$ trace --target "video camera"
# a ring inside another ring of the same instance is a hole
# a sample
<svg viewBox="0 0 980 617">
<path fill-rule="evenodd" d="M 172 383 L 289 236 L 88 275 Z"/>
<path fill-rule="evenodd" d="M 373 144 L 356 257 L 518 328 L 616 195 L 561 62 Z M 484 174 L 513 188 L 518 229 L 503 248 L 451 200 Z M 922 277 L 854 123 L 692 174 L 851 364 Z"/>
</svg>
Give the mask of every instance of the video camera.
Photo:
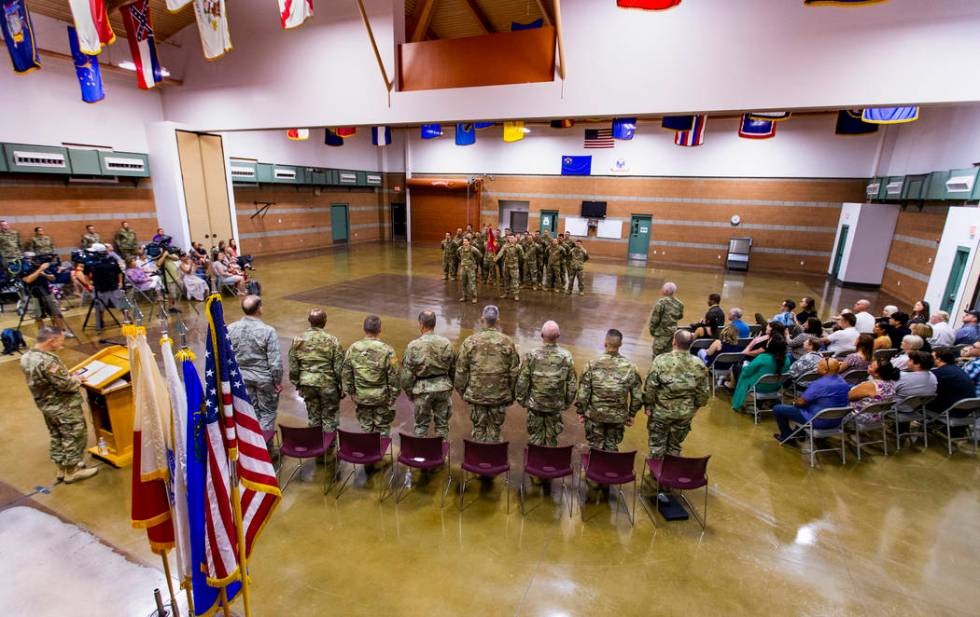
<svg viewBox="0 0 980 617">
<path fill-rule="evenodd" d="M 71 251 L 71 260 L 73 264 L 82 264 L 85 266 L 90 266 L 99 263 L 102 257 L 99 253 L 92 252 L 87 250 L 79 249 L 75 249 Z"/>
<path fill-rule="evenodd" d="M 43 254 L 36 254 L 29 258 L 24 257 L 15 260 L 11 260 L 7 265 L 7 270 L 11 275 L 16 276 L 26 275 L 35 270 L 45 263 L 49 263 L 59 267 L 61 260 L 57 254 L 51 253 L 45 253 Z"/>
<path fill-rule="evenodd" d="M 171 236 L 162 235 L 158 241 L 148 243 L 143 247 L 147 256 L 152 259 L 156 259 L 165 251 L 169 253 L 175 253 L 171 246 L 172 240 Z"/>
</svg>

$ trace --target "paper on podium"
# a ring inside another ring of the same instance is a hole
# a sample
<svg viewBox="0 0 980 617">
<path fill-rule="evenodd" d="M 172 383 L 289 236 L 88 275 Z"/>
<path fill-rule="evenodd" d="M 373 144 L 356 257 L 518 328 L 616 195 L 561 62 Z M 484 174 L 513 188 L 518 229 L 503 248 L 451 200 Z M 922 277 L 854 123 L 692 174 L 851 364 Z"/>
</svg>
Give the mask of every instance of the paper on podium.
<svg viewBox="0 0 980 617">
<path fill-rule="evenodd" d="M 125 372 L 126 368 L 106 363 L 97 360 L 93 360 L 74 374 L 84 378 L 85 384 L 92 387 L 99 388 L 102 384 L 119 375 Z"/>
</svg>

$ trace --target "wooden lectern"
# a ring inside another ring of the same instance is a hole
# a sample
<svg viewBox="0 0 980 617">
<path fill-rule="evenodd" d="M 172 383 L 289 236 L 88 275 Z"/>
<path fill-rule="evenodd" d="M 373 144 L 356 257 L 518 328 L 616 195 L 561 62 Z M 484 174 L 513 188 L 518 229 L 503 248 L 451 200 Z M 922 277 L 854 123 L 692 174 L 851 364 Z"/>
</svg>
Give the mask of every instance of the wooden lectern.
<svg viewBox="0 0 980 617">
<path fill-rule="evenodd" d="M 107 462 L 116 467 L 124 467 L 131 464 L 133 456 L 133 436 L 134 408 L 128 351 L 127 347 L 115 345 L 102 350 L 71 369 L 71 373 L 85 378 L 83 386 L 91 413 L 96 439 L 104 439 L 106 449 L 102 453 L 97 445 L 87 450 L 94 456 Z"/>
</svg>

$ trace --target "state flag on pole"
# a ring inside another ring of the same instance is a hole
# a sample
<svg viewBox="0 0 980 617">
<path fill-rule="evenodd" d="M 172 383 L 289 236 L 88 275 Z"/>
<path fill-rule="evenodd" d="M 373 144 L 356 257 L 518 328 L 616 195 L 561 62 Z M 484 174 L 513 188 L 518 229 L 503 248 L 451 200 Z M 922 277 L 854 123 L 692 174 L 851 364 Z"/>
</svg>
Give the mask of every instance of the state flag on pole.
<svg viewBox="0 0 980 617">
<path fill-rule="evenodd" d="M 135 0 L 134 2 L 124 5 L 119 9 L 123 21 L 130 50 L 137 74 L 138 84 L 141 89 L 150 89 L 163 80 L 162 70 L 158 59 L 148 0 Z"/>
<path fill-rule="evenodd" d="M 524 139 L 526 132 L 524 121 L 511 121 L 503 123 L 503 141 L 509 143 L 519 141 Z"/>
<path fill-rule="evenodd" d="M 673 132 L 682 131 L 689 131 L 693 129 L 695 120 L 695 115 L 681 115 L 679 116 L 664 116 L 662 120 L 662 128 Z"/>
<path fill-rule="evenodd" d="M 703 145 L 706 118 L 705 114 L 696 114 L 694 117 L 694 123 L 692 129 L 687 131 L 679 131 L 675 133 L 675 144 L 679 146 L 688 147 L 694 147 Z"/>
<path fill-rule="evenodd" d="M 633 117 L 634 118 L 615 118 L 612 124 L 613 138 L 620 140 L 631 140 L 635 133 L 637 122 L 637 118 Z"/>
<path fill-rule="evenodd" d="M 187 405 L 185 389 L 180 379 L 173 348 L 173 341 L 167 336 L 161 340 L 161 351 L 170 403 L 170 442 L 171 446 L 168 457 L 170 485 L 168 493 L 170 498 L 176 552 L 177 568 L 182 585 L 185 585 L 193 578 L 189 518 L 187 484 Z"/>
<path fill-rule="evenodd" d="M 127 339 L 134 406 L 131 521 L 134 527 L 146 529 L 151 550 L 161 554 L 174 547 L 175 538 L 168 492 L 170 485 L 170 469 L 168 453 L 170 449 L 170 400 L 168 391 L 147 341 L 145 327 L 127 326 L 123 329 Z"/>
<path fill-rule="evenodd" d="M 387 126 L 374 126 L 371 128 L 372 136 L 372 144 L 379 147 L 383 146 L 390 145 L 392 141 L 391 129 Z"/>
<path fill-rule="evenodd" d="M 649 10 L 663 10 L 675 7 L 680 4 L 682 0 L 617 0 L 617 6 L 621 8 L 635 8 Z"/>
<path fill-rule="evenodd" d="M 471 123 L 457 123 L 455 127 L 455 144 L 458 146 L 465 146 L 475 144 L 476 138 L 476 131 L 474 125 Z"/>
<path fill-rule="evenodd" d="M 0 22 L 0 28 L 13 65 L 13 70 L 17 73 L 26 73 L 40 68 L 41 64 L 34 37 L 33 28 L 30 16 L 25 0 L 4 0 L 2 4 L 3 18 Z"/>
<path fill-rule="evenodd" d="M 875 124 L 895 124 L 913 122 L 917 120 L 919 116 L 919 107 L 915 106 L 905 106 L 901 107 L 867 108 L 863 110 L 861 118 L 863 122 Z"/>
<path fill-rule="evenodd" d="M 777 124 L 774 120 L 767 120 L 755 119 L 749 114 L 743 114 L 741 118 L 738 133 L 739 137 L 750 139 L 767 139 L 775 137 Z"/>
<path fill-rule="evenodd" d="M 206 59 L 211 60 L 220 57 L 233 48 L 228 27 L 225 0 L 193 0 L 196 21 L 204 55 Z"/>
<path fill-rule="evenodd" d="M 839 110 L 835 130 L 835 134 L 839 135 L 850 136 L 872 134 L 878 132 L 878 125 L 861 121 L 861 112 L 851 112 L 847 110 Z"/>
<path fill-rule="evenodd" d="M 97 103 L 105 98 L 105 94 L 98 60 L 97 56 L 84 54 L 80 49 L 76 29 L 72 26 L 68 26 L 69 46 L 72 56 L 77 78 L 80 86 L 82 100 L 87 103 Z"/>
<path fill-rule="evenodd" d="M 106 7 L 105 0 L 69 0 L 69 3 L 78 37 L 81 52 L 88 55 L 98 55 L 104 46 L 112 44 L 115 40 L 115 34 L 110 24 Z"/>
<path fill-rule="evenodd" d="M 278 0 L 282 29 L 291 29 L 302 25 L 305 21 L 313 16 L 313 0 Z"/>
<path fill-rule="evenodd" d="M 294 141 L 306 141 L 309 137 L 309 129 L 287 129 L 287 139 Z"/>
</svg>

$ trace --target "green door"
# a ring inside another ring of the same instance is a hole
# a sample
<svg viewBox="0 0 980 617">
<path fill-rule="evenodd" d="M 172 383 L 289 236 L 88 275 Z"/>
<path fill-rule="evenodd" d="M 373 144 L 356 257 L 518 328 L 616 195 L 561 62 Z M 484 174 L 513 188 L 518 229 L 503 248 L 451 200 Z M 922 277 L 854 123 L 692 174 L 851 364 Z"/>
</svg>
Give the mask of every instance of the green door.
<svg viewBox="0 0 980 617">
<path fill-rule="evenodd" d="M 833 268 L 832 266 L 831 277 L 835 279 L 838 278 L 841 266 L 845 248 L 849 233 L 849 225 L 842 225 L 834 257 Z"/>
<path fill-rule="evenodd" d="M 650 238 L 651 216 L 647 215 L 632 215 L 628 248 L 628 258 L 635 260 L 646 260 L 648 255 L 648 250 Z"/>
<path fill-rule="evenodd" d="M 348 220 L 348 209 L 346 204 L 331 204 L 331 224 L 333 243 L 347 242 L 349 237 Z"/>
<path fill-rule="evenodd" d="M 965 247 L 958 247 L 954 259 L 941 304 L 941 310 L 951 312 L 956 303 L 960 286 L 969 256 L 970 250 Z"/>
<path fill-rule="evenodd" d="M 558 230 L 557 226 L 558 218 L 558 213 L 554 211 L 542 211 L 540 215 L 540 231 L 542 236 L 547 235 L 555 236 Z"/>
</svg>

